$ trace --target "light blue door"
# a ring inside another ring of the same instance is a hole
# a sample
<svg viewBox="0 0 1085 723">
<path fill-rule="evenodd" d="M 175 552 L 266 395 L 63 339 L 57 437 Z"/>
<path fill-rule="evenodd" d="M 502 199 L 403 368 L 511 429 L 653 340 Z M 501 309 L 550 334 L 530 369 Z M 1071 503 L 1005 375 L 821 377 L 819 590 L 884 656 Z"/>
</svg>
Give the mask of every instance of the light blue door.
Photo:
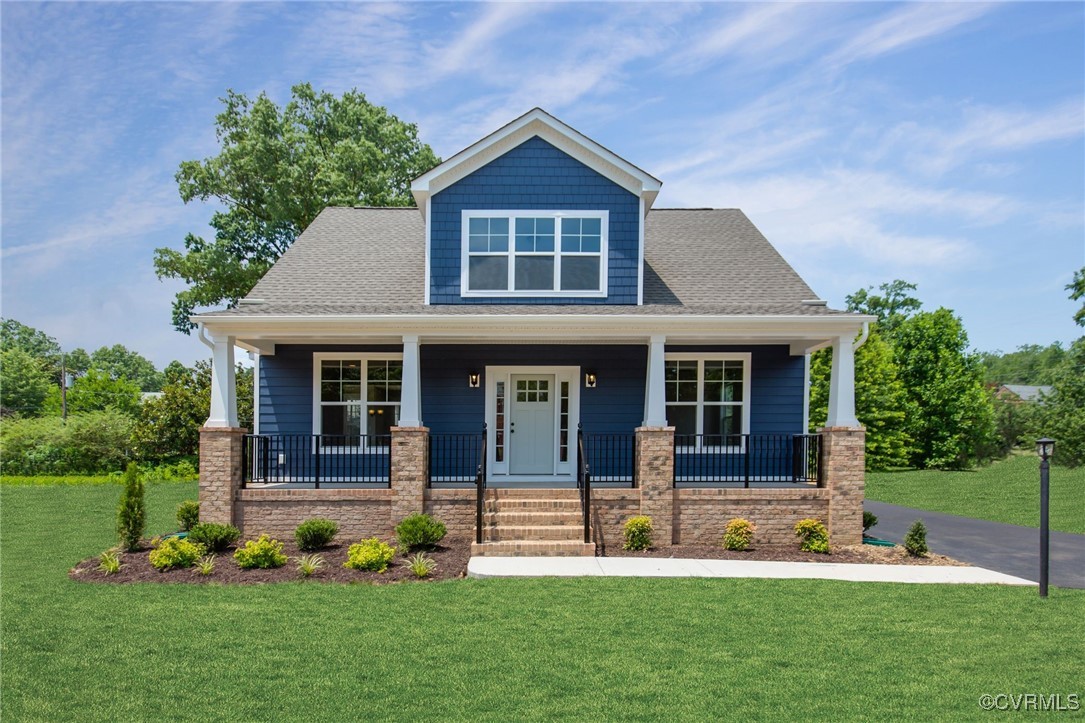
<svg viewBox="0 0 1085 723">
<path fill-rule="evenodd" d="M 512 393 L 509 436 L 510 473 L 516 475 L 553 474 L 555 453 L 555 395 L 553 375 L 512 375 Z"/>
</svg>

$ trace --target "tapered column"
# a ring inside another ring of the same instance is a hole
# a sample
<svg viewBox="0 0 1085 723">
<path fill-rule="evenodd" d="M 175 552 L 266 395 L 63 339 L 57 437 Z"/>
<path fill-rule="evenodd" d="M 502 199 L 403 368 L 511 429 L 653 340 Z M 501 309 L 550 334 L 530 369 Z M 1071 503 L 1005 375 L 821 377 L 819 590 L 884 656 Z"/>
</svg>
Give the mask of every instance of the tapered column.
<svg viewBox="0 0 1085 723">
<path fill-rule="evenodd" d="M 403 371 L 401 405 L 398 426 L 408 428 L 422 427 L 420 404 L 420 374 L 419 351 L 419 338 L 415 335 L 404 335 L 403 340 Z"/>
<path fill-rule="evenodd" d="M 860 426 L 855 414 L 855 378 L 854 347 L 852 339 L 846 335 L 835 338 L 832 345 L 833 349 L 827 422 L 826 427 L 856 428 Z"/>
<path fill-rule="evenodd" d="M 665 385 L 665 335 L 654 335 L 650 337 L 646 389 L 645 417 L 642 426 L 656 428 L 667 427 Z"/>
<path fill-rule="evenodd" d="M 204 426 L 208 428 L 238 428 L 235 380 L 234 337 L 211 337 L 213 348 L 210 415 Z"/>
</svg>

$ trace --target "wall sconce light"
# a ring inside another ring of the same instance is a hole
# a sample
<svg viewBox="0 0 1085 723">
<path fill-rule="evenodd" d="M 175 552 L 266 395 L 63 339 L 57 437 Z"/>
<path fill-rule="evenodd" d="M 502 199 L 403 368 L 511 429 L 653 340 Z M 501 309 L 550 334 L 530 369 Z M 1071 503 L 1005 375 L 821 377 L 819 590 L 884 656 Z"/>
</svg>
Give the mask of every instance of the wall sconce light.
<svg viewBox="0 0 1085 723">
<path fill-rule="evenodd" d="M 595 388 L 597 384 L 597 378 L 595 372 L 589 372 L 585 374 L 585 388 Z"/>
<path fill-rule="evenodd" d="M 480 385 L 481 374 L 477 373 L 470 373 L 469 376 L 469 388 L 478 388 Z"/>
</svg>

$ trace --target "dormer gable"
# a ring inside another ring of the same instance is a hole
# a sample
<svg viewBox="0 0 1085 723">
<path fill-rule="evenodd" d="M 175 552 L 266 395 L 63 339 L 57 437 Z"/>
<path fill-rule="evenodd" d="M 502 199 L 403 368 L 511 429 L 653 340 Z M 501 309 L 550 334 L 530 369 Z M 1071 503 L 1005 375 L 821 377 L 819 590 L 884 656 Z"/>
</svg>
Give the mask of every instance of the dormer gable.
<svg viewBox="0 0 1085 723">
<path fill-rule="evenodd" d="M 604 176 L 644 201 L 644 213 L 650 209 L 660 191 L 661 181 L 539 108 L 535 108 L 457 153 L 412 182 L 411 190 L 419 208 L 425 217 L 428 199 L 530 139 L 537 137 Z"/>
</svg>

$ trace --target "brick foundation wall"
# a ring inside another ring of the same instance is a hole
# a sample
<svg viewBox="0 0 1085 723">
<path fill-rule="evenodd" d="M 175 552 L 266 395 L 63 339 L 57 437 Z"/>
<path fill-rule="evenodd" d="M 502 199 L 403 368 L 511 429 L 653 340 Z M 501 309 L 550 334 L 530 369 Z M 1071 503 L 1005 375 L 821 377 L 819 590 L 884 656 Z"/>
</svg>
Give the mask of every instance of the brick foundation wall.
<svg viewBox="0 0 1085 723">
<path fill-rule="evenodd" d="M 425 490 L 424 502 L 425 512 L 446 525 L 449 535 L 460 537 L 474 537 L 475 533 L 476 513 L 476 488 L 466 488 L 464 489 L 429 489 Z"/>
<path fill-rule="evenodd" d="M 244 540 L 266 533 L 280 539 L 292 539 L 296 527 L 305 520 L 315 517 L 327 518 L 338 523 L 340 530 L 336 540 L 341 543 L 353 543 L 365 537 L 389 538 L 393 535 L 394 525 L 391 512 L 392 492 L 386 489 L 305 490 L 265 490 L 245 489 L 238 492 L 234 523 L 242 530 Z"/>
<path fill-rule="evenodd" d="M 756 527 L 753 544 L 795 544 L 794 524 L 800 520 L 811 516 L 826 521 L 829 507 L 829 490 L 804 487 L 796 489 L 758 488 L 750 489 L 674 489 L 674 527 L 677 544 L 693 544 L 720 545 L 727 521 L 737 517 L 749 519 Z"/>
<path fill-rule="evenodd" d="M 653 545 L 659 547 L 672 545 L 674 536 L 666 533 L 672 529 L 674 460 L 674 427 L 638 427 L 635 432 L 636 436 L 634 459 L 634 472 L 641 498 L 640 503 L 641 513 L 652 518 L 654 530 Z"/>
<path fill-rule="evenodd" d="M 243 438 L 247 431 L 243 428 L 226 428 L 204 427 L 200 429 L 199 466 L 199 487 L 200 521 L 233 525 L 235 513 L 234 505 L 236 492 L 240 486 L 242 477 Z"/>
<path fill-rule="evenodd" d="M 621 549 L 623 542 L 623 526 L 626 520 L 641 513 L 641 491 L 636 489 L 602 488 L 592 488 L 592 518 L 593 538 L 600 549 Z M 670 538 L 666 533 L 661 536 L 657 528 L 656 537 Z"/>
</svg>

